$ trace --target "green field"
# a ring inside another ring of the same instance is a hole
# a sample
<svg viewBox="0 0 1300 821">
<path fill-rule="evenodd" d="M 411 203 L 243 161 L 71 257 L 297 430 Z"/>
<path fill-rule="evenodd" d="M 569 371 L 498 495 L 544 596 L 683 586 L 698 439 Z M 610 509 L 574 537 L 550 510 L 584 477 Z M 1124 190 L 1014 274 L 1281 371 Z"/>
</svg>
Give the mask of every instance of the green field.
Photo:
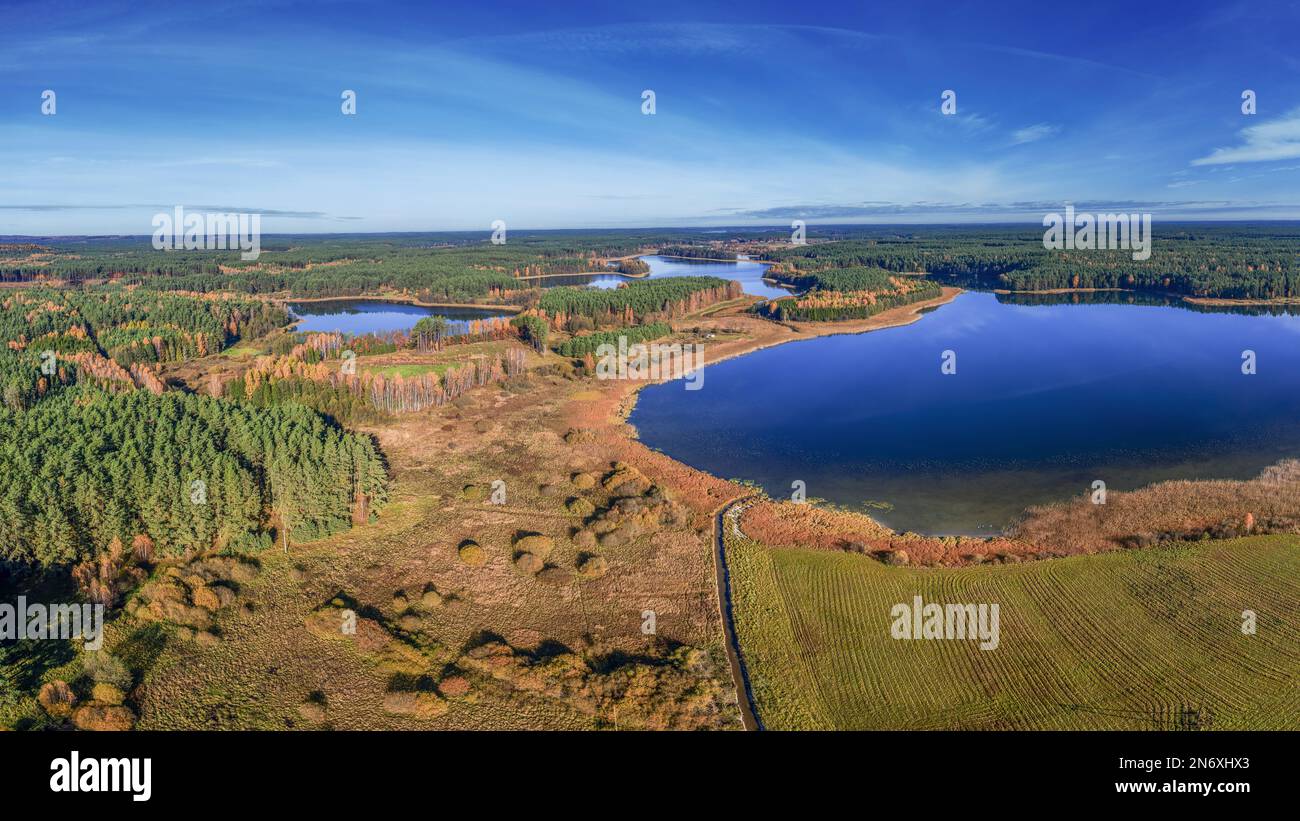
<svg viewBox="0 0 1300 821">
<path fill-rule="evenodd" d="M 1272 536 L 968 569 L 891 568 L 859 554 L 770 548 L 728 535 L 728 551 L 737 631 L 763 724 L 772 729 L 1154 729 L 1169 725 L 1160 717 L 1187 705 L 1210 711 L 1214 729 L 1300 728 L 1300 536 Z M 890 608 L 919 594 L 929 603 L 999 603 L 1001 640 L 997 649 L 979 650 L 978 642 L 957 640 L 898 641 L 890 637 Z M 1257 614 L 1257 634 L 1243 636 L 1241 613 L 1249 609 Z"/>
<path fill-rule="evenodd" d="M 428 373 L 435 373 L 440 375 L 450 368 L 454 363 L 431 364 L 427 363 L 403 363 L 399 364 L 367 366 L 367 372 L 388 377 L 402 376 L 404 378 L 422 375 Z"/>
<path fill-rule="evenodd" d="M 221 355 L 233 358 L 240 359 L 258 355 L 262 353 L 261 349 L 254 345 L 237 345 L 222 352 Z"/>
</svg>

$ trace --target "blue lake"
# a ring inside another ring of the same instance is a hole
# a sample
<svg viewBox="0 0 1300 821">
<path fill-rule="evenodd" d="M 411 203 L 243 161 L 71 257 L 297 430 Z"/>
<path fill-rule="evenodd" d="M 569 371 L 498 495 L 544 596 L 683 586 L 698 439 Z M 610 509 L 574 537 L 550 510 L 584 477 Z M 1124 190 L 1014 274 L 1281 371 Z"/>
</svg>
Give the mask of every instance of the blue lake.
<svg viewBox="0 0 1300 821">
<path fill-rule="evenodd" d="M 1028 506 L 1086 493 L 1098 478 L 1113 490 L 1131 489 L 1167 478 L 1248 478 L 1281 458 L 1300 457 L 1300 316 L 1208 313 L 1161 305 L 1103 304 L 1010 304 L 987 292 L 967 292 L 908 326 L 789 343 L 705 367 L 702 390 L 686 391 L 681 381 L 644 388 L 630 420 L 645 443 L 697 468 L 728 478 L 756 480 L 772 496 L 789 498 L 795 480 L 806 482 L 807 495 L 862 509 L 893 528 L 932 534 L 995 534 Z M 1255 351 L 1257 374 L 1242 374 L 1244 350 Z M 955 352 L 956 374 L 941 373 L 943 351 Z"/>
<path fill-rule="evenodd" d="M 549 286 L 562 285 L 589 285 L 601 288 L 613 288 L 623 283 L 675 276 L 715 276 L 740 282 L 745 293 L 769 298 L 790 295 L 790 290 L 765 282 L 763 278 L 770 265 L 750 260 L 740 260 L 736 262 L 724 262 L 702 261 L 649 255 L 641 257 L 650 267 L 649 277 L 633 278 L 614 274 L 577 277 L 551 278 L 545 280 Z"/>
<path fill-rule="evenodd" d="M 513 315 L 498 310 L 471 308 L 432 308 L 400 303 L 375 300 L 338 299 L 321 301 L 289 303 L 289 308 L 300 321 L 294 329 L 303 332 L 338 332 L 351 335 L 364 334 L 380 334 L 409 330 L 423 317 L 437 315 L 448 317 L 450 335 L 466 333 L 471 320 Z"/>
</svg>

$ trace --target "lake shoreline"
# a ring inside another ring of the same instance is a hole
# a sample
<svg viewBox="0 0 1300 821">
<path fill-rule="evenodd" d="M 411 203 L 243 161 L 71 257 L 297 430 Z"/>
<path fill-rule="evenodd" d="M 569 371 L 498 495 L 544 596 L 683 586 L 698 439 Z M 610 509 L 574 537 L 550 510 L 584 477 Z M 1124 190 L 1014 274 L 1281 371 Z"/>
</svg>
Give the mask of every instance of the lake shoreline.
<svg viewBox="0 0 1300 821">
<path fill-rule="evenodd" d="M 294 298 L 272 297 L 268 300 L 281 304 L 335 302 L 351 301 L 356 302 L 368 301 L 410 305 L 425 308 L 453 308 L 491 310 L 518 313 L 524 310 L 522 306 L 501 304 L 424 302 L 414 298 L 395 295 L 362 295 L 358 296 L 339 296 L 304 298 Z"/>
<path fill-rule="evenodd" d="M 1105 293 L 1122 293 L 1141 294 L 1162 297 L 1175 301 L 1204 306 L 1235 307 L 1293 305 L 1300 305 L 1300 297 L 1281 297 L 1265 299 L 1246 299 L 1211 297 L 1199 297 L 1168 291 L 1158 291 L 1130 288 L 1064 288 L 1033 290 L 989 289 L 992 293 L 1002 295 L 1051 295 Z"/>
<path fill-rule="evenodd" d="M 848 320 L 837 322 L 783 322 L 762 318 L 754 318 L 775 328 L 785 328 L 796 335 L 775 339 L 751 339 L 719 355 L 710 356 L 706 346 L 704 367 L 788 343 L 827 336 L 860 334 L 882 329 L 905 326 L 919 320 L 931 309 L 947 304 L 966 291 L 952 286 L 943 286 L 939 297 L 889 309 L 869 318 Z M 635 407 L 640 391 L 646 387 L 673 381 L 670 377 L 640 382 L 634 387 L 619 413 L 620 422 L 625 423 Z M 735 307 L 734 301 L 704 309 L 700 316 L 716 316 L 720 311 Z"/>
<path fill-rule="evenodd" d="M 567 273 L 540 274 L 515 278 L 519 281 L 526 281 L 556 278 L 593 276 L 616 276 L 628 279 L 644 279 L 652 276 L 650 271 L 638 274 L 630 274 L 612 269 L 601 271 L 590 271 Z"/>
<path fill-rule="evenodd" d="M 655 379 L 642 382 L 611 380 L 571 392 L 565 411 L 570 431 L 591 437 L 589 448 L 609 463 L 624 461 L 651 476 L 671 495 L 713 520 L 720 510 L 741 499 L 755 496 L 755 488 L 693 466 L 647 444 L 628 420 L 644 387 L 673 380 Z M 784 498 L 768 498 L 764 492 L 752 509 L 765 520 L 783 517 L 794 521 L 794 530 L 812 540 L 803 546 L 811 550 L 843 550 L 842 544 L 861 541 L 876 560 L 897 550 L 914 555 L 913 563 L 927 562 L 944 551 L 951 553 L 942 560 L 951 566 L 964 566 L 977 561 L 954 556 L 977 555 L 999 564 L 1050 558 L 1030 544 L 1004 535 L 944 538 L 897 532 L 862 511 L 825 508 L 814 504 L 797 505 Z M 743 313 L 757 299 L 736 300 L 711 307 L 676 322 L 679 327 L 696 319 L 739 320 L 748 325 L 749 336 L 707 347 L 705 367 L 786 343 L 838 335 L 851 335 L 908 325 L 966 292 L 962 289 L 946 285 L 940 297 L 890 309 L 869 319 L 843 323 L 803 323 L 800 329 Z M 783 547 L 781 540 L 772 540 L 770 546 Z"/>
</svg>

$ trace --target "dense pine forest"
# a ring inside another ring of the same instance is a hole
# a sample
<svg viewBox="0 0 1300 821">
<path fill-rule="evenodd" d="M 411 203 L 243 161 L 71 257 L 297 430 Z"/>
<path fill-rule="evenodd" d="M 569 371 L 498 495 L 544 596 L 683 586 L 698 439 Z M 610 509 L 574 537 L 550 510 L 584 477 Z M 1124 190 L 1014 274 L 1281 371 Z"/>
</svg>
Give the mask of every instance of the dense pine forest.
<svg viewBox="0 0 1300 821">
<path fill-rule="evenodd" d="M 598 326 L 625 325 L 677 316 L 719 301 L 736 298 L 741 294 L 739 284 L 716 277 L 690 276 L 632 282 L 616 289 L 592 289 L 577 287 L 558 287 L 546 291 L 540 298 L 539 308 L 557 326 L 563 326 L 570 315 L 586 317 Z"/>
<path fill-rule="evenodd" d="M 941 294 L 941 287 L 933 280 L 919 275 L 900 275 L 879 268 L 849 267 L 803 273 L 784 274 L 779 278 L 802 291 L 801 295 L 777 299 L 756 307 L 758 311 L 784 321 L 826 321 L 867 318 L 890 308 L 937 297 Z"/>
<path fill-rule="evenodd" d="M 557 345 L 555 349 L 560 355 L 570 357 L 581 357 L 594 352 L 603 344 L 611 344 L 617 347 L 621 338 L 629 345 L 654 340 L 670 334 L 673 330 L 668 323 L 655 322 L 623 329 L 597 332 L 575 336 Z"/>
<path fill-rule="evenodd" d="M 693 259 L 733 260 L 737 259 L 737 252 L 733 250 L 726 250 L 706 245 L 669 245 L 660 247 L 658 254 L 663 256 Z"/>
<path fill-rule="evenodd" d="M 298 404 L 263 408 L 166 389 L 157 366 L 216 354 L 242 339 L 259 337 L 290 322 L 280 306 L 244 296 L 187 294 L 116 285 L 80 288 L 37 287 L 8 291 L 0 303 L 0 375 L 3 397 L 0 418 L 0 566 L 11 569 L 69 568 L 93 559 L 111 545 L 148 543 L 151 555 L 167 556 L 207 550 L 257 550 L 270 544 L 273 534 L 286 541 L 318 538 L 366 520 L 385 501 L 387 480 L 382 459 L 369 438 L 348 433 L 320 413 Z"/>
<path fill-rule="evenodd" d="M 256 550 L 270 545 L 273 521 L 289 539 L 308 540 L 346 529 L 384 503 L 386 480 L 382 463 L 369 438 L 348 434 L 300 404 L 261 408 L 173 391 L 159 396 L 140 390 L 116 395 L 80 386 L 23 411 L 0 411 L 0 558 L 17 564 L 68 565 L 90 558 L 116 539 L 126 544 L 146 535 L 160 556 L 212 549 Z"/>
</svg>

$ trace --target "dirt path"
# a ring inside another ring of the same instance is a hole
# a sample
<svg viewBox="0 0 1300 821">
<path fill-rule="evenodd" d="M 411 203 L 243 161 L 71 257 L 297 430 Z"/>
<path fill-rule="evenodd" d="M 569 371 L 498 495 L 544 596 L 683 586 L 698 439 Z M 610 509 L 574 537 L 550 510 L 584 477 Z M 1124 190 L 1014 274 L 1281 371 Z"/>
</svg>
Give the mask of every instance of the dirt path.
<svg viewBox="0 0 1300 821">
<path fill-rule="evenodd" d="M 751 500 L 754 496 L 746 496 L 731 501 L 722 506 L 715 515 L 714 552 L 715 572 L 718 590 L 718 599 L 724 634 L 724 640 L 743 725 L 746 730 L 756 731 L 764 729 L 756 707 L 750 683 L 734 626 L 729 573 L 725 555 L 725 530 L 727 514 L 739 504 Z"/>
</svg>

